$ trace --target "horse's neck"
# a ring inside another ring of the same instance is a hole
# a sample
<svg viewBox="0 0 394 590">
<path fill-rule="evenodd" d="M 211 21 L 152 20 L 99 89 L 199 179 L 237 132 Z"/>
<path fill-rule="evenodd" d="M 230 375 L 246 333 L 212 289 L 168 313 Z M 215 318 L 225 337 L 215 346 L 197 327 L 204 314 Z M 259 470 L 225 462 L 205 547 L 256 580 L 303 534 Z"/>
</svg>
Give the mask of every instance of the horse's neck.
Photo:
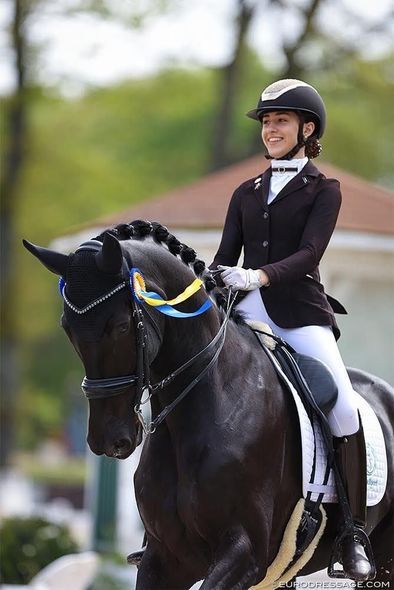
<svg viewBox="0 0 394 590">
<path fill-rule="evenodd" d="M 168 321 L 164 331 L 162 344 L 158 355 L 151 367 L 156 379 L 162 379 L 191 359 L 206 347 L 213 339 L 216 335 L 220 326 L 218 318 L 212 313 L 208 321 L 203 321 L 201 317 L 193 319 L 172 319 Z M 211 359 L 217 347 L 217 345 L 198 358 L 191 368 L 186 370 L 184 376 L 186 378 L 191 375 Z"/>
<path fill-rule="evenodd" d="M 218 415 L 223 416 L 232 414 L 240 402 L 239 380 L 244 378 L 250 383 L 250 379 L 264 371 L 265 356 L 253 337 L 230 322 L 227 329 L 225 341 L 219 357 L 210 371 L 187 395 L 187 396 L 168 417 L 167 424 L 173 434 L 182 436 L 191 427 L 198 429 L 203 425 L 206 429 L 210 422 L 216 420 Z M 161 379 L 190 359 L 210 342 L 217 332 L 219 324 L 212 330 L 193 330 L 191 323 L 186 332 L 177 333 L 175 330 L 169 331 L 163 342 L 162 350 L 155 367 L 160 370 L 155 376 Z M 158 403 L 155 409 L 156 413 L 175 399 L 200 373 L 208 365 L 218 347 L 218 343 L 199 359 L 158 396 Z M 233 387 L 231 383 L 237 383 L 237 387 Z"/>
</svg>

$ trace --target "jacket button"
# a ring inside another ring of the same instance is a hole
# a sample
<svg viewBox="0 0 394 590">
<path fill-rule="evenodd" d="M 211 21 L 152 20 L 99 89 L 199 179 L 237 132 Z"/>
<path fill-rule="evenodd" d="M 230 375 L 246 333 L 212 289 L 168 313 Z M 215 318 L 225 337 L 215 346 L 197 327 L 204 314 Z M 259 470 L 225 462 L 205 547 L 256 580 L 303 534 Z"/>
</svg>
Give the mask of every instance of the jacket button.
<svg viewBox="0 0 394 590">
<path fill-rule="evenodd" d="M 264 219 L 267 219 L 269 215 L 268 215 L 267 211 L 266 213 L 265 211 L 263 215 Z"/>
<path fill-rule="evenodd" d="M 268 245 L 268 241 L 265 240 L 263 243 L 263 247 L 267 247 Z"/>
</svg>

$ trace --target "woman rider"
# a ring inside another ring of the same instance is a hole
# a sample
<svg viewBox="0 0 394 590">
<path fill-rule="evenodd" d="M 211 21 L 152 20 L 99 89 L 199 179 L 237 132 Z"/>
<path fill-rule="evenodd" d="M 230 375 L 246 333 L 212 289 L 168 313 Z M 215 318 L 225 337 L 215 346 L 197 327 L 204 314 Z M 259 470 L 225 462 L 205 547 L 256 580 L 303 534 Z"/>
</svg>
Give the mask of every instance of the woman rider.
<svg viewBox="0 0 394 590">
<path fill-rule="evenodd" d="M 344 481 L 356 531 L 364 528 L 366 519 L 366 473 L 365 444 L 354 391 L 336 343 L 340 333 L 335 320 L 334 311 L 346 313 L 339 303 L 325 294 L 319 275 L 319 263 L 334 230 L 341 203 L 340 182 L 325 177 L 309 160 L 319 155 L 321 148 L 318 140 L 324 134 L 326 115 L 323 100 L 313 87 L 299 80 L 288 79 L 274 82 L 262 92 L 256 108 L 246 114 L 262 124 L 262 137 L 271 165 L 261 176 L 246 181 L 235 190 L 230 203 L 219 248 L 211 267 L 222 269 L 221 277 L 226 286 L 247 293 L 237 307 L 247 318 L 265 322 L 298 352 L 322 360 L 330 369 L 338 386 L 338 399 L 328 418 L 337 449 L 339 465 Z M 341 547 L 343 567 L 347 577 L 357 580 L 368 580 L 372 570 L 360 537 L 357 533 L 346 536 Z M 237 266 L 242 247 L 244 251 L 243 267 Z"/>
</svg>

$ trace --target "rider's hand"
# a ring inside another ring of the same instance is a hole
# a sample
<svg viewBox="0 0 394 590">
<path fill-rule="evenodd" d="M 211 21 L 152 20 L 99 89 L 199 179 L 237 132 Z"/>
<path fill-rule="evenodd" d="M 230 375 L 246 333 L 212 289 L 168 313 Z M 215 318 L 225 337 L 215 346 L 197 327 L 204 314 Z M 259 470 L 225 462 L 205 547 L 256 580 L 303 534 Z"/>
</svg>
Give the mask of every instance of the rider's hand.
<svg viewBox="0 0 394 590">
<path fill-rule="evenodd" d="M 244 269 L 240 267 L 231 267 L 218 265 L 218 269 L 224 270 L 220 275 L 226 287 L 230 287 L 234 290 L 241 290 L 250 291 L 261 287 L 265 284 L 267 284 L 265 273 L 260 269 L 255 270 L 251 269 Z"/>
</svg>

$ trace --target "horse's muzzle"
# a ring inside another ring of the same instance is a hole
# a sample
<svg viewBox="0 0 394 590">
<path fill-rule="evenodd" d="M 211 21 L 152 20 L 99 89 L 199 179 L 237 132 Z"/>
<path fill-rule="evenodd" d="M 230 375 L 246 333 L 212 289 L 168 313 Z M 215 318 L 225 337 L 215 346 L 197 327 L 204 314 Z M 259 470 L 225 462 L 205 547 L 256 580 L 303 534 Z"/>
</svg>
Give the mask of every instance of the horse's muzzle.
<svg viewBox="0 0 394 590">
<path fill-rule="evenodd" d="M 97 455 L 101 455 L 105 454 L 107 457 L 119 459 L 127 459 L 141 443 L 143 434 L 142 427 L 139 422 L 136 422 L 135 436 L 133 437 L 127 434 L 120 436 L 114 440 L 108 440 L 100 444 L 95 443 L 94 437 L 88 436 L 88 444 L 92 452 Z"/>
<path fill-rule="evenodd" d="M 130 438 L 123 438 L 118 440 L 114 443 L 113 448 L 108 452 L 106 451 L 107 456 L 113 457 L 119 459 L 124 459 L 130 456 L 134 449 L 136 445 L 133 445 Z"/>
</svg>

